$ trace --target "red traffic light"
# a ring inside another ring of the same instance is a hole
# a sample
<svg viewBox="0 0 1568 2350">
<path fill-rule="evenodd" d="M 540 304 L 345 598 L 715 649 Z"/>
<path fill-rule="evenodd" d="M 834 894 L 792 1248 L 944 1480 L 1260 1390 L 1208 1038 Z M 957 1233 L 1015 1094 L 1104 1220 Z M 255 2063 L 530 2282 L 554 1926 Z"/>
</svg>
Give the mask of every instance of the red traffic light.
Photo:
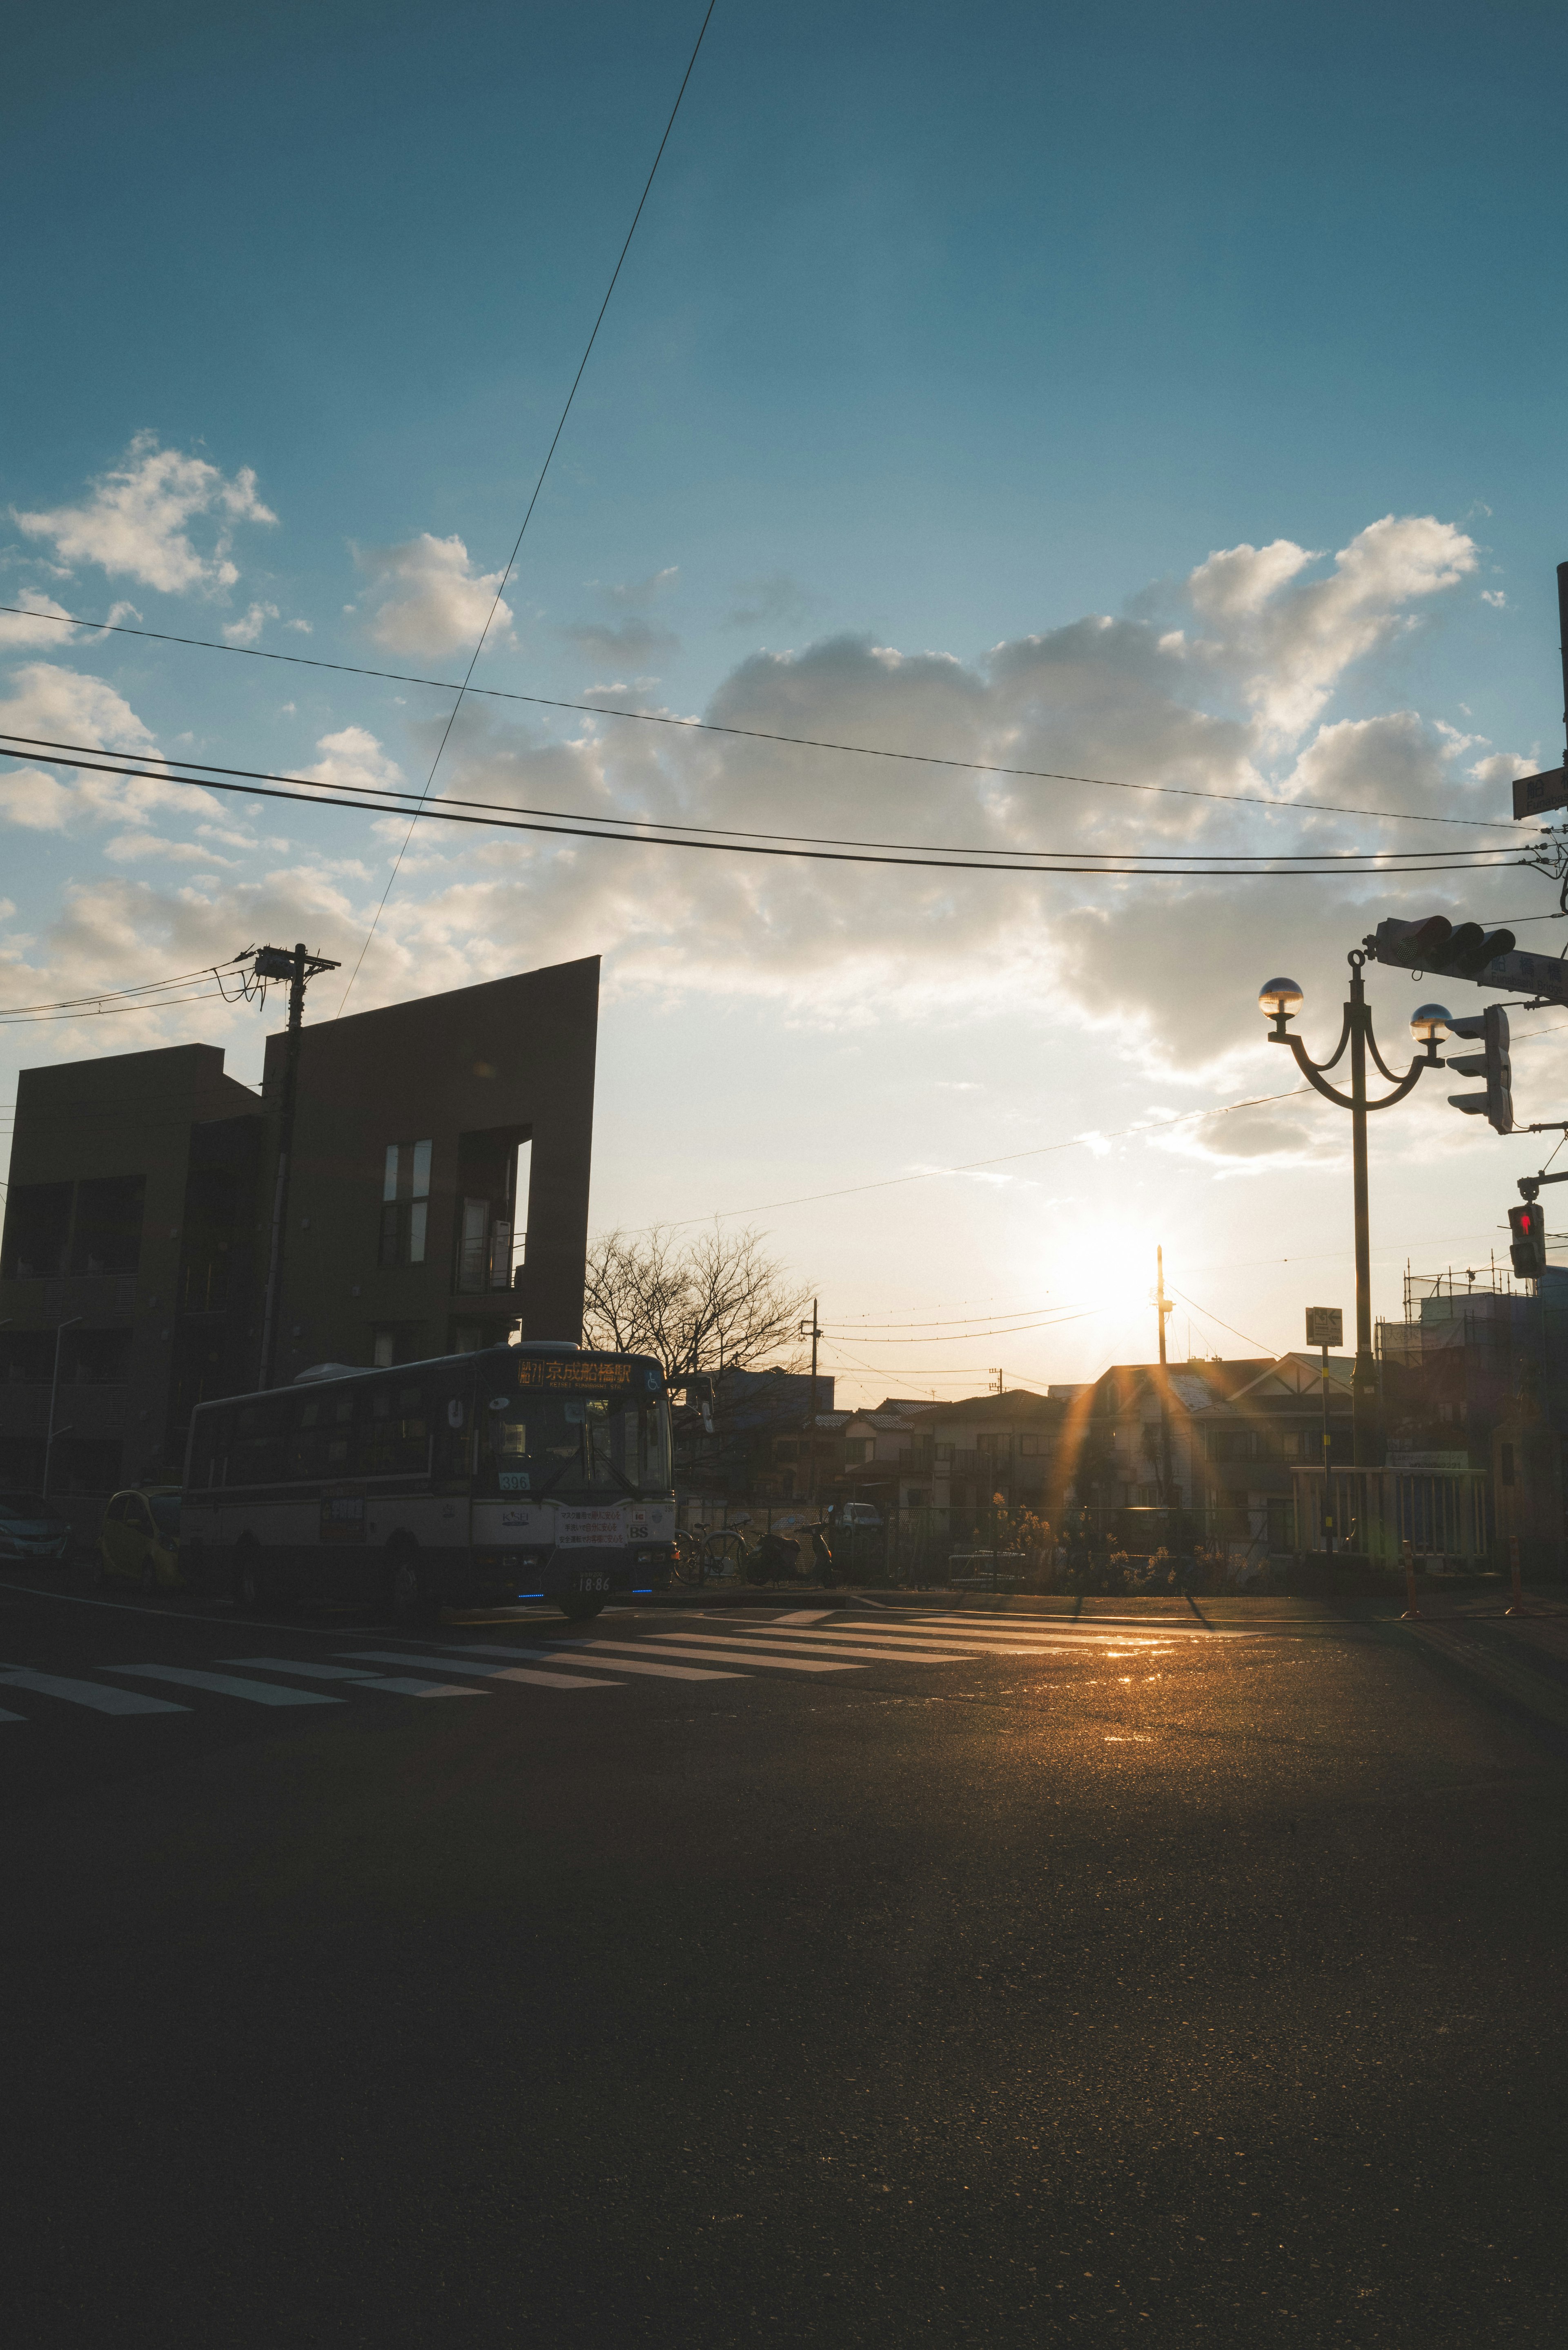
<svg viewBox="0 0 1568 2350">
<path fill-rule="evenodd" d="M 1511 1258 L 1514 1273 L 1520 1276 L 1539 1279 L 1546 1271 L 1545 1219 L 1539 1202 L 1532 1201 L 1508 1210 L 1511 1231 Z"/>
</svg>

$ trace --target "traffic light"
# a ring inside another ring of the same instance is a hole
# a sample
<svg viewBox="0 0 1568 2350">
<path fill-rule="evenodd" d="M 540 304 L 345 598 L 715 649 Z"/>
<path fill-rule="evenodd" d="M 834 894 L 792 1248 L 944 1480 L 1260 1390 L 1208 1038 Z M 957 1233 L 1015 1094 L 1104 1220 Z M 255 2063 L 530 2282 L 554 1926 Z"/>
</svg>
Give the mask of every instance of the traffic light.
<svg viewBox="0 0 1568 2350">
<path fill-rule="evenodd" d="M 1480 923 L 1468 921 L 1454 925 L 1444 916 L 1436 915 L 1418 920 L 1385 920 L 1366 942 L 1373 960 L 1438 975 L 1477 980 L 1491 962 L 1514 951 L 1515 934 L 1505 929 L 1487 930 Z"/>
<path fill-rule="evenodd" d="M 1485 1090 L 1479 1093 L 1448 1097 L 1450 1104 L 1467 1114 L 1484 1114 L 1499 1134 L 1507 1135 L 1513 1131 L 1508 1014 L 1502 1006 L 1493 1004 L 1478 1015 L 1447 1019 L 1449 1031 L 1464 1039 L 1482 1039 L 1481 1053 L 1447 1056 L 1446 1066 L 1462 1076 L 1485 1078 Z"/>
<path fill-rule="evenodd" d="M 1546 1271 L 1545 1224 L 1544 1213 L 1537 1201 L 1509 1209 L 1511 1231 L 1511 1255 L 1513 1271 L 1518 1276 L 1540 1279 Z"/>
</svg>

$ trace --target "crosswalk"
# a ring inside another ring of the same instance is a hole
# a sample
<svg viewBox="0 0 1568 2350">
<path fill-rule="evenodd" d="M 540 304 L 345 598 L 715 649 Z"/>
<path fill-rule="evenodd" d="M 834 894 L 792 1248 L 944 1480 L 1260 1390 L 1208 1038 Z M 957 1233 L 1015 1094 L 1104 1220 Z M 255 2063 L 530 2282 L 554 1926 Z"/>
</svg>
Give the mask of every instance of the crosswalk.
<svg viewBox="0 0 1568 2350">
<path fill-rule="evenodd" d="M 651 1684 L 794 1684 L 900 1667 L 915 1680 L 988 1663 L 1160 1664 L 1210 1642 L 1259 1636 L 1143 1621 L 1121 1624 L 925 1614 L 916 1617 L 836 1618 L 830 1611 L 803 1610 L 765 1621 L 705 1616 L 668 1629 L 645 1622 L 551 1638 L 548 1645 L 436 1639 L 427 1649 L 391 1646 L 346 1650 L 326 1659 L 254 1655 L 216 1658 L 201 1665 L 150 1660 L 90 1667 L 91 1679 L 0 1661 L 0 1693 L 26 1710 L 0 1704 L 0 1725 L 47 1720 L 73 1709 L 120 1720 L 188 1714 L 205 1698 L 271 1711 L 319 1709 L 389 1697 L 440 1700 L 538 1691 L 557 1695 L 615 1691 Z"/>
</svg>

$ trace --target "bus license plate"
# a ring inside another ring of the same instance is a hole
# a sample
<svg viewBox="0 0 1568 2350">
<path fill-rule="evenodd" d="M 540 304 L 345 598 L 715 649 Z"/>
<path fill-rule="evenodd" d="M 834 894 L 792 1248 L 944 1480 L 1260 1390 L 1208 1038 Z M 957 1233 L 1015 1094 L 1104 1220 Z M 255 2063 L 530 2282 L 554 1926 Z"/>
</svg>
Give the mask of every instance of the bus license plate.
<svg viewBox="0 0 1568 2350">
<path fill-rule="evenodd" d="M 610 1587 L 610 1581 L 607 1575 L 579 1575 L 576 1580 L 576 1588 L 583 1593 L 607 1593 Z"/>
</svg>

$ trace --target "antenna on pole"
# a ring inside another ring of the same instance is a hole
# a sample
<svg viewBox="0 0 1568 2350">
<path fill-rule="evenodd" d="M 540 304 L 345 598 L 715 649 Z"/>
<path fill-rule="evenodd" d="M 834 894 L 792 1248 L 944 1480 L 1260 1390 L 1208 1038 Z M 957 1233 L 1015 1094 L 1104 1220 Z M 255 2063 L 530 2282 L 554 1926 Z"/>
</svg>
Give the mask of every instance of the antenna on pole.
<svg viewBox="0 0 1568 2350">
<path fill-rule="evenodd" d="M 1154 1301 L 1157 1307 L 1158 1333 L 1158 1361 L 1163 1367 L 1167 1362 L 1167 1318 L 1174 1310 L 1174 1303 L 1167 1299 L 1163 1279 L 1163 1245 L 1157 1245 L 1157 1285 Z"/>
</svg>

